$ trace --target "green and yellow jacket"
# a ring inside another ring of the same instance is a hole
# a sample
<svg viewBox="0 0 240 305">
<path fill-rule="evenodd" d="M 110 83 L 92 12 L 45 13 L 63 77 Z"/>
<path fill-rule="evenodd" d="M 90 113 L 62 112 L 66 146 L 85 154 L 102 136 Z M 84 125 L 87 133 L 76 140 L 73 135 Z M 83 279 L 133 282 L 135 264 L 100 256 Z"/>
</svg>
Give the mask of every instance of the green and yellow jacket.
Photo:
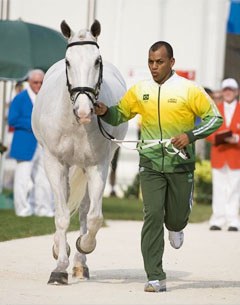
<svg viewBox="0 0 240 305">
<path fill-rule="evenodd" d="M 145 149 L 140 148 L 146 144 L 139 144 L 140 166 L 148 167 L 161 172 L 175 172 L 192 171 L 195 167 L 195 147 L 194 142 L 198 139 L 204 138 L 214 132 L 222 124 L 223 120 L 214 102 L 206 93 L 203 88 L 192 82 L 174 73 L 164 84 L 160 85 L 153 80 L 149 80 L 141 81 L 129 89 L 116 106 L 110 107 L 105 115 L 101 117 L 106 123 L 116 126 L 135 117 L 137 114 L 141 115 L 141 140 L 160 139 L 169 139 L 182 133 L 187 133 L 190 143 L 186 148 L 190 158 L 185 160 L 177 154 L 170 154 L 165 148 L 164 144 L 158 144 Z M 201 124 L 195 125 L 196 117 L 201 117 Z"/>
</svg>

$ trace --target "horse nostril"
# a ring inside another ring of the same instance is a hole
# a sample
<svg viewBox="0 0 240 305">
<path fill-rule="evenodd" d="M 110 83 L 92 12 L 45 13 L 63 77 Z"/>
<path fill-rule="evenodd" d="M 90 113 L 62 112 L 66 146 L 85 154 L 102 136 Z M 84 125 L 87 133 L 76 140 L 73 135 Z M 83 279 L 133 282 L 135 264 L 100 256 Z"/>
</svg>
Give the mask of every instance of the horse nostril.
<svg viewBox="0 0 240 305">
<path fill-rule="evenodd" d="M 91 113 L 92 115 L 94 111 L 92 107 L 91 109 Z"/>
<path fill-rule="evenodd" d="M 78 114 L 77 109 L 73 109 L 73 113 L 77 118 L 78 116 Z"/>
</svg>

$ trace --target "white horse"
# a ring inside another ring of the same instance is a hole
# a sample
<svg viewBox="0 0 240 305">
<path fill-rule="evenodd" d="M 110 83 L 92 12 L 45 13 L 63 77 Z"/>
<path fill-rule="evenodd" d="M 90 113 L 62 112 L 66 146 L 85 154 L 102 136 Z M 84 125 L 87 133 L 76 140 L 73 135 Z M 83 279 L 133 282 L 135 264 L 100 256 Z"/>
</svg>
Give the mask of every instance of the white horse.
<svg viewBox="0 0 240 305">
<path fill-rule="evenodd" d="M 55 204 L 55 221 L 56 231 L 54 235 L 53 256 L 57 261 L 57 265 L 50 275 L 49 284 L 68 284 L 68 275 L 67 270 L 69 263 L 70 248 L 67 242 L 67 233 L 71 216 L 75 210 L 79 209 L 80 235 L 76 242 L 77 251 L 74 257 L 73 268 L 73 276 L 79 278 L 89 278 L 89 271 L 86 262 L 86 255 L 94 250 L 96 245 L 96 234 L 103 224 L 102 205 L 102 199 L 108 173 L 109 165 L 117 145 L 104 137 L 99 127 L 97 118 L 94 113 L 93 108 L 98 98 L 109 106 L 116 104 L 126 90 L 125 82 L 117 69 L 109 63 L 102 63 L 98 45 L 96 41 L 101 31 L 100 22 L 94 21 L 90 30 L 81 30 L 75 34 L 64 20 L 61 24 L 62 33 L 68 40 L 68 44 L 65 58 L 52 66 L 46 74 L 40 91 L 33 109 L 32 118 L 32 125 L 35 136 L 43 147 L 45 168 L 54 194 Z M 113 127 L 107 124 L 101 123 L 105 130 L 115 138 L 123 139 L 127 131 L 127 124 L 123 124 L 118 127 Z"/>
</svg>

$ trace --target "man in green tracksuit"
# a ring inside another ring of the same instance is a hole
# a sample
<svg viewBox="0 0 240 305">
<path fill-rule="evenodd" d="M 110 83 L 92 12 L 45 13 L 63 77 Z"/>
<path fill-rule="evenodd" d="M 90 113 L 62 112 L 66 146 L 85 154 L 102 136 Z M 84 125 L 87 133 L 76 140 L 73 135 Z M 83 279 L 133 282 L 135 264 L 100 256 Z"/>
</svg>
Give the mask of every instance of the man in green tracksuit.
<svg viewBox="0 0 240 305">
<path fill-rule="evenodd" d="M 184 237 L 183 230 L 187 224 L 192 204 L 195 161 L 195 155 L 194 142 L 198 139 L 204 138 L 212 133 L 222 124 L 223 120 L 214 103 L 201 86 L 176 74 L 172 69 L 175 62 L 171 45 L 163 40 L 153 44 L 149 49 L 148 65 L 153 79 L 139 82 L 128 90 L 117 105 L 109 108 L 101 102 L 95 108 L 95 113 L 100 116 L 106 122 L 112 125 L 117 125 L 133 118 L 136 114 L 140 114 L 142 119 L 141 130 L 141 137 L 142 143 L 139 144 L 140 164 L 139 169 L 144 208 L 144 221 L 141 238 L 141 246 L 145 269 L 148 280 L 143 289 L 148 292 L 155 292 L 166 291 L 166 276 L 162 266 L 162 259 L 164 248 L 164 223 L 169 232 L 169 238 L 171 246 L 177 249 L 182 246 Z M 197 116 L 201 118 L 201 125 L 194 126 L 195 120 Z M 147 141 L 159 138 L 159 142 L 149 145 Z"/>
</svg>

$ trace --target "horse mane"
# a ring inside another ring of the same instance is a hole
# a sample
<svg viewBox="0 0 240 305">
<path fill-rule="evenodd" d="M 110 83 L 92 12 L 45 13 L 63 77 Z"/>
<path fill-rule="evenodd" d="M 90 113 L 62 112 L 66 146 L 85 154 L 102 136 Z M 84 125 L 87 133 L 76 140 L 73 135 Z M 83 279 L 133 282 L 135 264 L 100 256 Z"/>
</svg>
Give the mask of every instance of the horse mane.
<svg viewBox="0 0 240 305">
<path fill-rule="evenodd" d="M 94 40 L 92 41 L 96 40 L 96 38 L 92 36 L 92 35 L 89 30 L 85 29 L 83 29 L 74 34 L 73 38 L 71 39 L 74 40 L 76 39 L 81 41 L 82 40 L 92 40 L 90 41 Z"/>
<path fill-rule="evenodd" d="M 81 41 L 81 39 L 85 39 L 87 35 L 88 32 L 90 32 L 85 29 L 82 29 L 84 30 L 80 30 L 77 34 L 77 36 Z"/>
</svg>

